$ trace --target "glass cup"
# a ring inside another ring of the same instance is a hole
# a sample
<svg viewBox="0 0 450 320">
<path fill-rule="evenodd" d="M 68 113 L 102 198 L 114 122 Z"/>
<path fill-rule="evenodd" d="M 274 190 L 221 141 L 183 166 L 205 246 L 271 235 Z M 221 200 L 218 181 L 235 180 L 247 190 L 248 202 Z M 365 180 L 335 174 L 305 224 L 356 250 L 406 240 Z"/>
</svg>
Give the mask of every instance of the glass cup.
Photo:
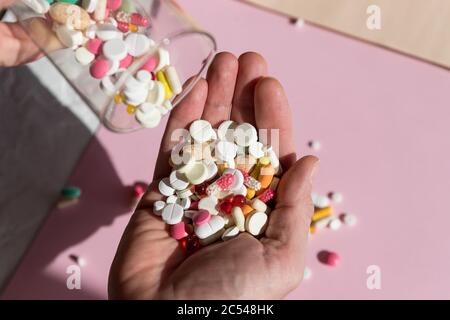
<svg viewBox="0 0 450 320">
<path fill-rule="evenodd" d="M 123 94 L 124 88 L 131 76 L 135 79 L 137 74 L 145 65 L 149 58 L 154 57 L 158 60 L 158 54 L 162 48 L 169 53 L 171 66 L 175 67 L 180 82 L 184 84 L 178 94 L 165 95 L 164 106 L 147 104 L 146 108 L 151 110 L 158 109 L 162 115 L 168 114 L 172 108 L 177 106 L 180 102 L 190 91 L 208 67 L 216 52 L 216 43 L 214 37 L 199 28 L 192 18 L 173 0 L 66 0 L 58 3 L 66 3 L 70 9 L 74 8 L 69 4 L 76 4 L 81 7 L 86 7 L 89 2 L 105 1 L 122 4 L 121 8 L 114 10 L 110 10 L 109 17 L 116 17 L 117 12 L 125 10 L 128 15 L 136 13 L 147 20 L 150 24 L 138 26 L 130 22 L 127 27 L 151 38 L 154 42 L 144 54 L 134 58 L 132 63 L 128 66 L 120 69 L 113 75 L 105 77 L 111 79 L 109 87 L 105 88 L 103 84 L 104 79 L 97 79 L 92 76 L 90 70 L 92 62 L 84 65 L 77 61 L 75 50 L 81 46 L 86 46 L 87 32 L 83 30 L 84 44 L 67 48 L 56 34 L 55 24 L 48 11 L 48 4 L 43 15 L 34 3 L 41 3 L 53 0 L 22 0 L 11 8 L 18 20 L 29 35 L 87 104 L 97 115 L 103 124 L 109 129 L 115 132 L 124 133 L 138 130 L 146 126 L 138 119 L 137 114 L 142 106 L 129 103 Z M 105 18 L 96 22 L 97 25 L 114 23 L 109 19 Z M 153 79 L 152 84 L 161 79 L 155 69 L 152 73 Z M 127 4 L 126 8 L 122 10 L 123 4 Z M 90 13 L 91 19 L 95 13 Z M 115 18 L 116 24 L 119 19 Z"/>
</svg>

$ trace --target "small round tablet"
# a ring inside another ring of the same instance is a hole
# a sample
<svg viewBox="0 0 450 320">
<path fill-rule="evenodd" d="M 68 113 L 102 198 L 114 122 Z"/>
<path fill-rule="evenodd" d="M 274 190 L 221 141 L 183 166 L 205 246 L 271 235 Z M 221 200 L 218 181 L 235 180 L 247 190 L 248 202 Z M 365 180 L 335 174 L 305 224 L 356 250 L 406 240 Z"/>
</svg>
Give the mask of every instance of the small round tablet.
<svg viewBox="0 0 450 320">
<path fill-rule="evenodd" d="M 219 125 L 217 132 L 218 138 L 221 140 L 229 141 L 230 142 L 234 142 L 234 130 L 236 126 L 235 122 L 231 120 L 226 120 Z"/>
<path fill-rule="evenodd" d="M 125 42 L 121 39 L 112 39 L 107 41 L 103 44 L 102 51 L 104 56 L 109 59 L 115 61 L 119 60 L 119 66 L 120 64 L 120 60 L 124 59 L 127 55 L 127 48 Z"/>
<path fill-rule="evenodd" d="M 172 187 L 173 188 L 176 190 L 181 190 L 186 189 L 189 185 L 189 183 L 181 174 L 174 170 L 175 171 L 172 171 L 169 177 L 169 180 Z"/>
<path fill-rule="evenodd" d="M 184 217 L 184 212 L 183 208 L 179 205 L 175 203 L 171 203 L 173 204 L 169 204 L 163 209 L 162 214 L 162 218 L 167 224 L 172 225 L 176 224 L 182 221 L 183 215 Z"/>
<path fill-rule="evenodd" d="M 160 201 L 155 201 L 153 205 L 153 213 L 156 215 L 161 216 L 162 212 L 162 211 L 166 205 L 167 204 L 163 201 L 159 200 Z"/>
<path fill-rule="evenodd" d="M 174 194 L 175 190 L 170 186 L 170 183 L 169 178 L 163 178 L 159 183 L 158 187 L 159 191 L 162 195 L 167 196 L 167 197 Z"/>
<path fill-rule="evenodd" d="M 205 142 L 211 139 L 211 134 L 212 128 L 211 124 L 207 121 L 205 120 L 195 120 L 191 125 L 189 129 L 190 134 L 191 136 L 196 142 L 201 143 Z"/>
<path fill-rule="evenodd" d="M 223 161 L 233 160 L 236 156 L 237 152 L 237 146 L 233 142 L 223 141 L 218 141 L 215 147 L 215 157 Z"/>
<path fill-rule="evenodd" d="M 190 183 L 195 185 L 200 184 L 204 182 L 208 176 L 208 172 L 207 168 L 202 162 L 198 161 L 191 166 L 190 167 L 185 173 L 186 177 Z"/>
<path fill-rule="evenodd" d="M 264 157 L 265 154 L 263 150 L 263 144 L 260 142 L 254 142 L 249 145 L 249 154 L 256 158 L 257 159 Z"/>
<path fill-rule="evenodd" d="M 148 52 L 148 51 L 152 45 L 153 47 L 155 44 L 153 40 L 149 39 L 146 35 L 138 33 L 131 33 L 126 36 L 125 41 L 128 49 L 128 53 L 132 56 L 134 57 L 138 57 L 143 55 Z"/>
<path fill-rule="evenodd" d="M 234 131 L 234 139 L 237 145 L 244 146 L 248 146 L 253 143 L 257 141 L 258 137 L 257 131 L 255 127 L 252 125 L 248 123 L 243 123 L 239 125 L 238 125 Z"/>
</svg>

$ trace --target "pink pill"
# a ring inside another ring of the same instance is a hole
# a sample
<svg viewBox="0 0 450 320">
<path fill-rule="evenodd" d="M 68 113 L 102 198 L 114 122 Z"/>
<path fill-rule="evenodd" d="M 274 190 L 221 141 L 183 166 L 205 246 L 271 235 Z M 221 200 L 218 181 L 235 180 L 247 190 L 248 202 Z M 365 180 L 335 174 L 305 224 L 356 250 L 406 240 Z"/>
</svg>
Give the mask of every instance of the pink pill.
<svg viewBox="0 0 450 320">
<path fill-rule="evenodd" d="M 105 8 L 105 19 L 109 17 L 110 9 L 109 8 Z"/>
<path fill-rule="evenodd" d="M 102 44 L 104 42 L 98 38 L 93 38 L 95 39 L 90 39 L 86 44 L 86 49 L 92 53 L 96 55 L 97 55 L 100 53 Z"/>
<path fill-rule="evenodd" d="M 107 0 L 107 7 L 108 9 L 113 11 L 118 10 L 122 3 L 122 0 Z"/>
<path fill-rule="evenodd" d="M 185 224 L 182 220 L 182 222 L 170 226 L 170 234 L 174 239 L 179 240 L 187 236 L 188 235 L 185 230 Z"/>
<path fill-rule="evenodd" d="M 152 55 L 141 67 L 140 70 L 147 70 L 149 72 L 153 72 L 155 69 L 158 63 L 158 61 L 155 56 L 154 58 Z"/>
<path fill-rule="evenodd" d="M 318 257 L 319 261 L 320 261 L 325 264 L 331 266 L 336 266 L 339 264 L 340 258 L 338 254 L 334 252 L 324 250 L 324 251 L 319 252 Z"/>
<path fill-rule="evenodd" d="M 120 61 L 119 66 L 121 68 L 126 68 L 131 65 L 131 64 L 133 61 L 133 57 L 131 55 L 127 54 L 127 56 L 125 58 Z"/>
<path fill-rule="evenodd" d="M 106 76 L 106 75 L 110 68 L 110 65 L 108 60 L 104 58 L 99 58 L 95 60 L 94 61 L 90 67 L 90 72 L 91 76 L 97 79 L 101 79 Z"/>
<path fill-rule="evenodd" d="M 145 183 L 141 182 L 136 182 L 133 187 L 133 193 L 135 197 L 141 197 L 145 192 L 147 188 L 147 185 Z"/>
<path fill-rule="evenodd" d="M 211 217 L 210 213 L 206 210 L 199 210 L 198 213 L 195 214 L 192 219 L 194 224 L 197 225 L 201 225 L 208 222 L 209 221 Z"/>
</svg>

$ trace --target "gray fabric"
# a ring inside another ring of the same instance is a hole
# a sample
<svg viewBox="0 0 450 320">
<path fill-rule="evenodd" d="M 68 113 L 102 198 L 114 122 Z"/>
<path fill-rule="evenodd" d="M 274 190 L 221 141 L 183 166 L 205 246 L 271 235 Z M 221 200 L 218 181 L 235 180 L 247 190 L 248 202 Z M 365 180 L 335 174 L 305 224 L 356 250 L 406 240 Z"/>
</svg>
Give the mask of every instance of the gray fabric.
<svg viewBox="0 0 450 320">
<path fill-rule="evenodd" d="M 87 126 L 69 109 L 61 104 L 61 98 L 67 99 L 67 96 L 56 99 L 26 66 L 16 68 L 0 68 L 0 262 L 0 291 L 5 285 L 7 279 L 11 274 L 58 197 L 60 191 L 88 142 L 97 123 L 91 119 Z M 41 73 L 43 77 L 56 71 L 51 70 Z M 66 95 L 75 96 L 73 92 Z M 46 80 L 53 80 L 57 77 Z"/>
</svg>

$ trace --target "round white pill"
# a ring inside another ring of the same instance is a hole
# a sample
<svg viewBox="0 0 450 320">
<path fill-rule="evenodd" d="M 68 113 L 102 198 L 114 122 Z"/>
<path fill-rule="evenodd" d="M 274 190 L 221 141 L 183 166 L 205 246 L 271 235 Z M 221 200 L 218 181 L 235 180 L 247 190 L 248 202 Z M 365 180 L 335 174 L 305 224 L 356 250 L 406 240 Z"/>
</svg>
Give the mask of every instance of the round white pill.
<svg viewBox="0 0 450 320">
<path fill-rule="evenodd" d="M 237 145 L 231 142 L 225 141 L 220 140 L 222 141 L 218 141 L 215 147 L 215 157 L 223 161 L 233 160 L 236 157 L 237 153 Z"/>
<path fill-rule="evenodd" d="M 171 196 L 167 197 L 166 202 L 166 204 L 170 204 L 178 202 L 177 201 L 177 197 L 174 195 L 169 195 Z"/>
<path fill-rule="evenodd" d="M 161 120 L 161 113 L 155 108 L 151 112 L 143 113 L 139 108 L 136 112 L 136 120 L 144 127 L 148 128 L 152 128 L 157 127 Z"/>
<path fill-rule="evenodd" d="M 212 196 L 208 196 L 201 199 L 198 204 L 198 209 L 202 209 L 206 210 L 212 215 L 216 215 L 218 214 L 218 210 L 216 208 L 218 203 L 218 199 L 216 197 Z"/>
<path fill-rule="evenodd" d="M 197 185 L 202 183 L 207 179 L 208 175 L 208 171 L 206 166 L 201 162 L 200 161 L 196 161 L 186 172 L 185 174 L 188 181 L 192 184 Z"/>
<path fill-rule="evenodd" d="M 338 192 L 331 192 L 329 193 L 329 197 L 333 202 L 337 203 L 341 203 L 343 201 L 343 197 L 342 193 Z"/>
<path fill-rule="evenodd" d="M 96 34 L 98 38 L 104 41 L 106 41 L 122 37 L 122 32 L 119 31 L 114 25 L 107 23 L 102 23 L 104 24 L 99 24 L 97 25 Z"/>
<path fill-rule="evenodd" d="M 84 47 L 79 47 L 75 52 L 75 57 L 78 62 L 82 65 L 87 65 L 89 64 L 95 59 L 95 55 L 88 50 Z"/>
<path fill-rule="evenodd" d="M 136 73 L 136 79 L 141 82 L 147 84 L 151 84 L 149 83 L 153 82 L 151 73 L 146 70 L 141 70 Z"/>
<path fill-rule="evenodd" d="M 132 56 L 134 57 L 138 57 L 144 55 L 150 48 L 150 47 L 155 45 L 154 41 L 148 38 L 146 35 L 138 33 L 131 33 L 126 36 L 125 41 L 128 49 L 128 53 Z"/>
<path fill-rule="evenodd" d="M 211 134 L 212 128 L 211 124 L 207 121 L 203 120 L 195 120 L 191 125 L 189 129 L 190 134 L 191 136 L 196 142 L 201 143 L 205 142 L 211 139 Z"/>
<path fill-rule="evenodd" d="M 347 213 L 345 213 L 341 215 L 342 222 L 346 225 L 351 226 L 352 226 L 356 225 L 357 221 L 357 219 L 355 215 Z"/>
<path fill-rule="evenodd" d="M 234 139 L 237 145 L 244 146 L 248 146 L 252 143 L 256 142 L 258 138 L 258 136 L 256 128 L 252 125 L 248 123 L 243 123 L 239 125 L 238 125 L 234 131 Z"/>
<path fill-rule="evenodd" d="M 231 120 L 226 120 L 219 125 L 217 132 L 218 138 L 225 141 L 234 142 L 234 130 L 236 126 L 235 122 Z"/>
<path fill-rule="evenodd" d="M 163 201 L 159 200 L 160 201 L 155 201 L 153 205 L 153 213 L 156 215 L 161 216 L 162 212 L 162 211 L 166 205 L 167 204 Z"/>
<path fill-rule="evenodd" d="M 257 236 L 263 233 L 265 227 L 268 219 L 268 217 L 264 212 L 260 212 L 256 211 L 248 216 L 245 225 L 245 229 L 251 234 L 255 236 Z"/>
<path fill-rule="evenodd" d="M 175 171 L 172 171 L 169 177 L 169 180 L 172 187 L 173 188 L 176 190 L 181 190 L 186 189 L 189 185 L 189 181 L 186 181 L 186 179 L 183 175 L 178 172 L 174 170 Z"/>
<path fill-rule="evenodd" d="M 318 195 L 313 199 L 313 203 L 315 207 L 320 208 L 324 208 L 330 206 L 330 201 L 328 197 L 323 195 Z"/>
<path fill-rule="evenodd" d="M 312 149 L 316 151 L 320 150 L 321 148 L 321 143 L 318 141 L 312 140 L 308 142 L 308 146 Z"/>
<path fill-rule="evenodd" d="M 125 42 L 121 39 L 112 39 L 105 42 L 102 47 L 102 51 L 104 56 L 110 60 L 115 61 L 119 61 L 123 59 L 127 56 L 127 48 Z"/>
<path fill-rule="evenodd" d="M 249 154 L 258 159 L 264 156 L 265 154 L 265 152 L 263 150 L 264 145 L 260 142 L 254 142 L 249 145 Z"/>
<path fill-rule="evenodd" d="M 179 205 L 175 203 L 171 203 L 173 204 L 169 204 L 163 209 L 162 214 L 162 218 L 167 224 L 172 225 L 176 224 L 182 221 L 183 215 L 184 217 L 184 212 L 183 208 Z"/>
<path fill-rule="evenodd" d="M 236 189 L 237 190 L 233 190 L 233 192 L 235 195 L 239 195 L 246 196 L 247 194 L 247 189 L 243 184 L 241 187 Z"/>
<path fill-rule="evenodd" d="M 337 218 L 332 218 L 329 223 L 328 226 L 331 230 L 335 231 L 340 229 L 341 228 L 342 222 Z"/>
<path fill-rule="evenodd" d="M 229 240 L 239 235 L 240 230 L 235 226 L 229 227 L 231 228 L 226 229 L 222 235 L 222 240 L 225 241 Z"/>
<path fill-rule="evenodd" d="M 163 178 L 159 183 L 158 187 L 159 191 L 162 195 L 167 196 L 167 197 L 174 194 L 175 190 L 170 186 L 170 183 L 169 178 Z"/>
</svg>

